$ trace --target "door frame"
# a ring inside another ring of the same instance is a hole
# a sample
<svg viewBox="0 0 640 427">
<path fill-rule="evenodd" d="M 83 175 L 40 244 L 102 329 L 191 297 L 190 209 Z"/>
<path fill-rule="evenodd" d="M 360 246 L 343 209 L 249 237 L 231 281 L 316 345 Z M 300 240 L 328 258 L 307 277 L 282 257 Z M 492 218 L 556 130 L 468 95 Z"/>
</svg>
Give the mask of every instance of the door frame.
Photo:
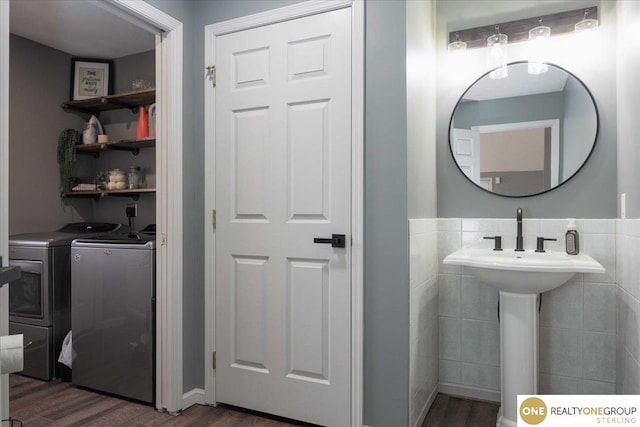
<svg viewBox="0 0 640 427">
<path fill-rule="evenodd" d="M 204 37 L 204 51 L 205 65 L 215 65 L 215 55 L 216 37 L 231 33 L 339 9 L 350 8 L 352 12 L 351 33 L 352 39 L 351 62 L 352 112 L 351 129 L 352 155 L 351 188 L 352 192 L 351 215 L 352 244 L 351 307 L 351 426 L 363 426 L 363 273 L 364 247 L 363 243 L 364 201 L 364 0 L 311 0 L 301 3 L 205 26 Z M 215 371 L 212 361 L 212 354 L 216 351 L 215 344 L 215 207 L 215 96 L 214 75 L 205 69 L 203 73 L 205 98 L 204 106 L 205 128 L 205 313 L 205 401 L 209 404 L 216 404 L 215 391 Z"/>
<path fill-rule="evenodd" d="M 134 19 L 138 19 L 163 31 L 162 35 L 156 35 L 156 95 L 157 107 L 156 176 L 156 218 L 158 231 L 156 253 L 156 408 L 176 413 L 183 409 L 183 200 L 182 196 L 183 178 L 183 23 L 144 1 L 118 0 L 102 0 L 108 4 L 112 4 Z"/>
<path fill-rule="evenodd" d="M 0 253 L 4 264 L 8 265 L 9 254 L 8 249 L 8 239 L 9 187 L 8 183 L 9 177 L 9 129 L 9 52 L 10 26 L 9 1 L 0 1 Z M 0 335 L 8 335 L 8 318 L 9 314 L 8 303 L 8 286 L 1 286 L 0 291 Z M 9 419 L 9 384 L 8 375 L 0 375 L 0 419 Z"/>
<path fill-rule="evenodd" d="M 164 33 L 156 36 L 157 111 L 159 127 L 157 131 L 156 164 L 156 213 L 159 241 L 156 251 L 156 408 L 175 413 L 183 409 L 182 307 L 183 269 L 182 159 L 183 119 L 183 23 L 143 1 L 121 0 L 93 0 L 92 2 L 145 28 L 155 27 Z M 0 254 L 8 261 L 8 156 L 9 140 L 8 129 L 9 107 L 9 39 L 10 26 L 9 1 L 0 1 Z M 4 420 L 9 417 L 8 376 L 3 375 L 0 379 L 0 414 Z M 8 323 L 2 319 L 8 319 L 8 302 L 7 287 L 0 289 L 0 334 L 8 334 Z"/>
<path fill-rule="evenodd" d="M 539 128 L 551 128 L 551 151 L 550 155 L 551 161 L 550 168 L 551 184 L 551 188 L 557 186 L 559 181 L 560 163 L 560 119 L 543 120 L 522 122 L 513 122 L 489 125 L 483 125 L 473 126 L 471 130 L 477 130 L 480 134 L 516 130 L 521 130 Z"/>
</svg>

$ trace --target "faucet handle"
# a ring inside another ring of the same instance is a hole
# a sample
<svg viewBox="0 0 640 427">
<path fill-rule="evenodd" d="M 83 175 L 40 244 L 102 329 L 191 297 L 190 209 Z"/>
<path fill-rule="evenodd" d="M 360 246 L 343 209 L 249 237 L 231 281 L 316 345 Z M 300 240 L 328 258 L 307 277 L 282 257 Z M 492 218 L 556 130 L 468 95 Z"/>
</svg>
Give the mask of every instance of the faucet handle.
<svg viewBox="0 0 640 427">
<path fill-rule="evenodd" d="M 487 236 L 483 237 L 483 239 L 492 240 L 494 240 L 494 251 L 502 251 L 502 237 L 497 235 L 498 236 Z"/>
<path fill-rule="evenodd" d="M 544 241 L 557 241 L 557 239 L 555 238 L 551 238 L 537 237 L 537 241 L 536 248 L 535 252 L 545 252 L 544 247 Z"/>
</svg>

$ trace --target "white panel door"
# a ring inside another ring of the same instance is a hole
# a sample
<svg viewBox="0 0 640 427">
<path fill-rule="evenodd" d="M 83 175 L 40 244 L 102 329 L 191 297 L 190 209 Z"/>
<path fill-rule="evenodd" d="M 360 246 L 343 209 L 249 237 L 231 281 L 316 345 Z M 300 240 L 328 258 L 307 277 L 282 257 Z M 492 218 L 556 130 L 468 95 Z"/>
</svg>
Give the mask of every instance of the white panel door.
<svg viewBox="0 0 640 427">
<path fill-rule="evenodd" d="M 221 36 L 216 39 L 216 62 L 217 72 L 215 133 L 217 226 L 216 233 L 216 401 L 323 425 L 342 426 L 350 425 L 351 375 L 351 238 L 351 9 L 343 9 Z M 329 238 L 334 234 L 346 234 L 346 248 L 335 248 L 328 244 L 314 243 L 314 238 Z"/>
<path fill-rule="evenodd" d="M 479 132 L 475 130 L 452 128 L 452 151 L 458 165 L 464 174 L 475 183 L 482 186 L 480 178 L 480 141 Z"/>
</svg>

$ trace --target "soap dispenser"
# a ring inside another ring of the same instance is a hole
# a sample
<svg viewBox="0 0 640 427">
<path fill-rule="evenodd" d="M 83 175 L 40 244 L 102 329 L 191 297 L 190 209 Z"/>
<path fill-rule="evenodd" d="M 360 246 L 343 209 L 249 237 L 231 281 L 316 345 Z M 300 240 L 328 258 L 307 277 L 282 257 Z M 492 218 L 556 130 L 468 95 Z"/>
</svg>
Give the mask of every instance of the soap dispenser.
<svg viewBox="0 0 640 427">
<path fill-rule="evenodd" d="M 571 255 L 575 255 L 579 254 L 579 234 L 577 230 L 576 221 L 575 219 L 570 219 L 568 224 L 566 233 L 565 237 L 566 249 L 567 254 Z"/>
</svg>

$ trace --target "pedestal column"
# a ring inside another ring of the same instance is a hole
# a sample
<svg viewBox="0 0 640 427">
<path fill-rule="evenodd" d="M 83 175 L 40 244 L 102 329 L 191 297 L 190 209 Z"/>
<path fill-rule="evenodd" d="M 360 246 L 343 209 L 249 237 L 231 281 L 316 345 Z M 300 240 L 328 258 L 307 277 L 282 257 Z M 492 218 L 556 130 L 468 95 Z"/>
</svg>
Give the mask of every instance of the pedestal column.
<svg viewBox="0 0 640 427">
<path fill-rule="evenodd" d="M 500 291 L 500 343 L 501 365 L 501 406 L 497 422 L 497 427 L 516 427 L 517 415 L 517 394 L 538 394 L 538 294 L 520 294 Z"/>
</svg>

